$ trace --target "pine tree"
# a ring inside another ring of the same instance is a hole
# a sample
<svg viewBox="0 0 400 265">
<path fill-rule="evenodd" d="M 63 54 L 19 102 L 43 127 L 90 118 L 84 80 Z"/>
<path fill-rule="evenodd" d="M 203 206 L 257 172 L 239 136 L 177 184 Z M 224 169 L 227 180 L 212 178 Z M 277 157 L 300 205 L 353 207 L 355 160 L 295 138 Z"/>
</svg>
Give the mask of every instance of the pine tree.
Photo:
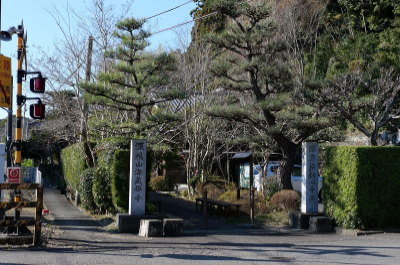
<svg viewBox="0 0 400 265">
<path fill-rule="evenodd" d="M 291 172 L 295 163 L 296 151 L 301 145 L 301 143 L 316 133 L 330 125 L 330 121 L 325 118 L 319 118 L 318 109 L 304 106 L 296 96 L 296 88 L 299 84 L 294 81 L 293 71 L 286 56 L 288 51 L 284 42 L 280 41 L 277 32 L 277 23 L 271 19 L 272 6 L 264 1 L 245 3 L 234 0 L 220 0 L 212 2 L 213 8 L 229 19 L 223 32 L 208 35 L 207 41 L 223 49 L 221 55 L 217 57 L 211 71 L 220 79 L 222 88 L 239 91 L 243 94 L 252 96 L 253 102 L 245 104 L 241 101 L 223 107 L 219 106 L 210 110 L 210 114 L 232 120 L 249 124 L 262 135 L 267 135 L 275 141 L 281 150 L 283 157 L 281 165 L 278 172 L 281 189 L 292 189 L 291 180 Z"/>
<path fill-rule="evenodd" d="M 146 21 L 142 19 L 128 18 L 117 23 L 114 35 L 120 41 L 120 45 L 114 49 L 107 51 L 105 55 L 109 61 L 109 71 L 98 74 L 96 83 L 82 83 L 81 85 L 87 93 L 85 98 L 90 102 L 102 107 L 100 112 L 93 108 L 92 113 L 93 121 L 97 123 L 97 129 L 108 132 L 108 135 L 144 137 L 148 136 L 147 131 L 158 124 L 167 122 L 176 117 L 167 114 L 163 114 L 156 106 L 161 103 L 171 100 L 178 97 L 182 97 L 182 93 L 168 87 L 170 75 L 176 68 L 176 63 L 173 56 L 164 52 L 158 53 L 152 53 L 145 50 L 149 45 L 147 39 L 151 36 L 150 32 L 144 29 Z M 96 118 L 101 115 L 107 115 L 107 119 L 100 124 Z"/>
</svg>

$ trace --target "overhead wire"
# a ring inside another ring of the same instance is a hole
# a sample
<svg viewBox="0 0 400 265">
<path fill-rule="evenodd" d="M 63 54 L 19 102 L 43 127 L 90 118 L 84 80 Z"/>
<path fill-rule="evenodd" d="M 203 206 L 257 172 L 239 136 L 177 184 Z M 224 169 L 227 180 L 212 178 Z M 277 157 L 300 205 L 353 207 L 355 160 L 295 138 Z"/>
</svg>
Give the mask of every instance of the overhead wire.
<svg viewBox="0 0 400 265">
<path fill-rule="evenodd" d="M 191 0 L 189 1 L 184 3 L 180 5 L 170 9 L 162 12 L 158 14 L 151 16 L 147 18 L 144 19 L 147 20 L 158 16 L 169 12 L 176 9 L 189 3 L 193 2 L 193 0 Z"/>
<path fill-rule="evenodd" d="M 209 14 L 194 19 L 190 21 L 184 22 L 174 26 L 167 28 L 151 33 L 151 35 L 153 35 L 166 31 L 170 30 L 174 28 L 178 27 L 200 20 L 204 19 L 208 17 L 213 16 L 219 13 L 220 12 L 216 11 Z M 146 20 L 150 19 L 169 12 L 193 1 L 194 0 L 191 0 L 173 8 L 162 12 L 158 14 L 149 17 L 144 20 Z M 83 61 L 67 79 L 68 81 L 79 69 L 84 63 Z M 255 0 L 248 0 L 243 2 L 236 5 L 234 6 L 236 7 L 253 1 Z M 93 51 L 96 52 L 103 50 L 103 48 L 99 48 Z M 61 86 L 65 85 L 68 82 L 64 81 Z M 119 45 L 121 44 L 115 44 L 110 47 L 114 47 Z M 95 42 L 97 42 L 96 39 Z"/>
<path fill-rule="evenodd" d="M 153 35 L 166 31 L 170 30 L 177 27 L 182 26 L 186 24 L 188 24 L 196 21 L 201 20 L 208 17 L 213 16 L 219 13 L 220 12 L 216 11 L 211 13 L 200 17 L 192 20 L 190 21 L 184 22 L 174 26 L 167 28 L 151 33 L 151 35 Z M 250 2 L 254 1 L 255 0 L 249 0 L 245 1 L 234 6 L 236 7 L 244 4 Z"/>
</svg>

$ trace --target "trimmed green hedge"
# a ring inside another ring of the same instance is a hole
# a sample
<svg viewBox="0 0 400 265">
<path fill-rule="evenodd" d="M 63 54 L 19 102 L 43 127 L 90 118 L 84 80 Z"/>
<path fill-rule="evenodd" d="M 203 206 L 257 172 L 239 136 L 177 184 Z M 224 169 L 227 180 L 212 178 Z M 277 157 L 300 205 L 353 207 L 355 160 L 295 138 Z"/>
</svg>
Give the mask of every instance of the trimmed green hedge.
<svg viewBox="0 0 400 265">
<path fill-rule="evenodd" d="M 72 189 L 77 190 L 81 193 L 80 184 L 81 180 L 81 176 L 87 167 L 87 159 L 90 152 L 85 143 L 78 143 L 63 149 L 61 152 L 61 156 L 63 175 L 66 183 L 70 185 Z"/>
<path fill-rule="evenodd" d="M 82 174 L 80 177 L 81 181 L 80 183 L 80 187 L 81 203 L 85 210 L 92 212 L 95 212 L 96 208 L 96 204 L 94 200 L 93 191 L 92 193 L 93 186 L 93 182 L 94 168 L 87 168 Z"/>
<path fill-rule="evenodd" d="M 111 185 L 112 196 L 114 205 L 119 212 L 128 212 L 129 206 L 129 192 L 130 156 L 130 150 L 115 150 L 115 152 L 112 166 Z M 146 201 L 148 200 L 150 191 L 151 191 L 148 184 L 150 179 L 151 166 L 153 154 L 149 146 L 147 146 L 146 169 Z"/>
<path fill-rule="evenodd" d="M 323 181 L 323 195 L 324 211 L 327 216 L 334 218 L 337 225 L 343 228 L 357 228 L 361 229 L 382 228 L 400 228 L 400 147 L 347 147 L 330 147 L 326 148 L 324 160 Z"/>
<path fill-rule="evenodd" d="M 114 156 L 112 167 L 111 186 L 112 198 L 114 205 L 119 212 L 127 212 L 129 208 L 129 185 L 130 163 L 130 150 L 116 150 Z"/>
<path fill-rule="evenodd" d="M 111 184 L 111 175 L 109 171 L 104 167 L 99 167 L 94 171 L 93 178 L 93 182 L 92 193 L 94 201 L 97 207 L 98 212 L 101 213 L 109 212 L 114 213 L 115 209 L 112 201 Z"/>
</svg>

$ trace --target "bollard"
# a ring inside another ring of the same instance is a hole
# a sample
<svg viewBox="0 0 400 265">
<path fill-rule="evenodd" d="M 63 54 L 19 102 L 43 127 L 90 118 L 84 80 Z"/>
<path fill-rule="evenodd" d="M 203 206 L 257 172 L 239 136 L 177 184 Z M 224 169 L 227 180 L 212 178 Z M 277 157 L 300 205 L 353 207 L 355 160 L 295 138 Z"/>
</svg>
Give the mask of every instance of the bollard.
<svg viewBox="0 0 400 265">
<path fill-rule="evenodd" d="M 207 230 L 207 216 L 208 206 L 207 197 L 207 193 L 206 189 L 203 193 L 203 206 L 204 222 L 204 229 Z"/>
<path fill-rule="evenodd" d="M 252 186 L 250 190 L 250 206 L 251 206 L 250 210 L 251 226 L 253 229 L 254 227 L 254 187 Z"/>
<path fill-rule="evenodd" d="M 240 188 L 237 188 L 237 199 L 239 202 L 240 198 Z"/>
</svg>

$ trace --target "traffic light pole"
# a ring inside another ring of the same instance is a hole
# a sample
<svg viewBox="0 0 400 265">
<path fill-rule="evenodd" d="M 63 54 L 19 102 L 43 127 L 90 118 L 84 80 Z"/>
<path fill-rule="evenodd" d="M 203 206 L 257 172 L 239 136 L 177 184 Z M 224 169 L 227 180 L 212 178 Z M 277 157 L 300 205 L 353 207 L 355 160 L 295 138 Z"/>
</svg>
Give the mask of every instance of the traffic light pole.
<svg viewBox="0 0 400 265">
<path fill-rule="evenodd" d="M 19 31 L 18 35 L 17 50 L 17 93 L 16 95 L 17 99 L 16 122 L 16 141 L 15 164 L 16 167 L 21 167 L 21 156 L 22 126 L 22 106 L 23 102 L 22 89 L 22 80 L 24 76 L 22 69 L 22 62 L 21 58 L 22 54 L 24 32 L 22 26 L 18 26 Z"/>
</svg>

